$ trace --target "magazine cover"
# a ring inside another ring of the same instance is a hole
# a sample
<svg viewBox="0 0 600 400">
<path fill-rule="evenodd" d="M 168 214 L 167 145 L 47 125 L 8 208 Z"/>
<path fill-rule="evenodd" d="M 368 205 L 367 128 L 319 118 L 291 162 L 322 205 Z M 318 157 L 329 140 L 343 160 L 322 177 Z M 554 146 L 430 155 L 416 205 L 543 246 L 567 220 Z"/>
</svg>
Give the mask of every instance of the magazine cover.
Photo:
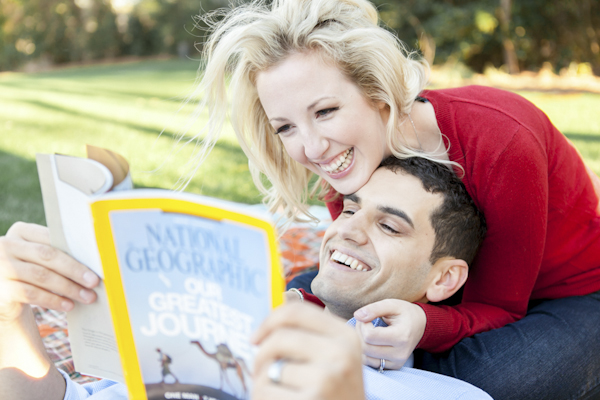
<svg viewBox="0 0 600 400">
<path fill-rule="evenodd" d="M 276 245 L 275 230 L 267 219 L 249 214 L 246 210 L 224 201 L 160 190 L 136 190 L 105 195 L 91 204 L 98 247 L 101 256 L 107 291 L 126 383 L 132 399 L 249 399 L 254 350 L 249 341 L 251 335 L 273 308 L 282 302 L 284 286 Z"/>
</svg>

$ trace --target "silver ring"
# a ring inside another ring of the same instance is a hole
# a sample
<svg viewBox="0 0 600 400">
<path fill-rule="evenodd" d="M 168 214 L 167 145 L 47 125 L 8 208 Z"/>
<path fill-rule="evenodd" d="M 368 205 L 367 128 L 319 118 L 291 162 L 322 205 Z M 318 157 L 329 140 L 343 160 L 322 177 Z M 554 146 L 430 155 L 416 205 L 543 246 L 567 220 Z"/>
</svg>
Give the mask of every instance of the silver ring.
<svg viewBox="0 0 600 400">
<path fill-rule="evenodd" d="M 275 384 L 280 384 L 281 382 L 283 366 L 285 361 L 282 359 L 278 359 L 269 366 L 267 373 L 269 379 Z"/>
<path fill-rule="evenodd" d="M 380 359 L 380 364 L 378 372 L 380 373 L 384 373 L 382 372 L 384 371 L 386 362 L 385 359 Z"/>
<path fill-rule="evenodd" d="M 292 288 L 288 290 L 288 291 L 296 293 L 299 297 L 301 302 L 304 302 L 304 297 L 303 293 L 299 290 L 295 288 Z"/>
</svg>

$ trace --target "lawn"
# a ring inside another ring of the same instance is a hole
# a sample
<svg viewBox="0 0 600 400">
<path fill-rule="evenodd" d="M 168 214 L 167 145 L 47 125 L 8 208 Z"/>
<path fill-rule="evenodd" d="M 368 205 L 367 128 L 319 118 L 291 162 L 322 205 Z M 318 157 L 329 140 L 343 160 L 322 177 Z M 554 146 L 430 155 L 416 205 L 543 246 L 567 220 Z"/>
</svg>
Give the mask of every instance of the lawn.
<svg viewBox="0 0 600 400">
<path fill-rule="evenodd" d="M 12 222 L 19 220 L 44 223 L 43 209 L 35 165 L 35 154 L 39 152 L 83 155 L 85 143 L 115 149 L 130 161 L 133 178 L 137 186 L 174 188 L 182 175 L 189 171 L 189 161 L 194 146 L 177 147 L 174 138 L 190 120 L 193 107 L 182 103 L 195 81 L 198 62 L 189 60 L 161 60 L 63 69 L 45 73 L 31 74 L 10 73 L 0 74 L 0 217 L 0 234 L 4 233 Z M 582 93 L 520 92 L 544 110 L 558 127 L 570 138 L 596 173 L 600 174 L 600 120 L 596 111 L 600 109 L 600 94 Z M 237 145 L 232 132 L 228 129 L 186 190 L 245 203 L 258 203 L 261 199 L 251 180 L 245 157 Z M 206 115 L 200 115 L 188 131 L 197 132 L 206 120 Z"/>
</svg>

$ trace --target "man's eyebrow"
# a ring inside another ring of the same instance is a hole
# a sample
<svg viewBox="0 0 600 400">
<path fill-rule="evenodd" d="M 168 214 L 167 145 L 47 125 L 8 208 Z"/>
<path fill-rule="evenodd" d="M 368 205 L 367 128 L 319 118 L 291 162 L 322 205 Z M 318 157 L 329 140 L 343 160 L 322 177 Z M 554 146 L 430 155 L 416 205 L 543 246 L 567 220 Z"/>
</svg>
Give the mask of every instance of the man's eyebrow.
<svg viewBox="0 0 600 400">
<path fill-rule="evenodd" d="M 393 207 L 385 206 L 378 206 L 377 209 L 381 212 L 394 215 L 404 220 L 414 229 L 414 224 L 411 218 L 403 211 Z M 343 199 L 351 201 L 357 204 L 361 204 L 361 198 L 355 193 L 343 196 Z"/>
<path fill-rule="evenodd" d="M 357 204 L 361 204 L 361 200 L 359 196 L 354 193 L 353 194 L 345 195 L 343 196 L 343 200 L 349 200 Z"/>
<path fill-rule="evenodd" d="M 394 215 L 403 219 L 414 229 L 414 225 L 412 219 L 403 211 L 392 207 L 384 206 L 379 206 L 376 208 L 380 211 L 385 213 Z"/>
</svg>

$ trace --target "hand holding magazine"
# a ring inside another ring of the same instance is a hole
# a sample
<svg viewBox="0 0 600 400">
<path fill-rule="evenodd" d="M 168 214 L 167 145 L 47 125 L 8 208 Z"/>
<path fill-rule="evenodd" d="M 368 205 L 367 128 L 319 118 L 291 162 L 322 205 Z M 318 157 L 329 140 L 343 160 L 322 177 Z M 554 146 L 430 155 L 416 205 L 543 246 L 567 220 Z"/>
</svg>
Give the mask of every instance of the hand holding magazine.
<svg viewBox="0 0 600 400">
<path fill-rule="evenodd" d="M 254 349 L 249 342 L 250 336 L 274 307 L 281 303 L 284 286 L 281 276 L 275 232 L 267 217 L 245 206 L 205 197 L 156 189 L 128 190 L 132 187 L 128 164 L 121 156 L 107 150 L 88 147 L 88 159 L 57 155 L 38 155 L 37 159 L 46 215 L 52 243 L 95 271 L 105 282 L 97 288 L 98 300 L 92 305 L 78 305 L 69 315 L 69 333 L 76 370 L 82 373 L 126 382 L 132 399 L 192 398 L 243 399 L 248 397 Z"/>
</svg>

